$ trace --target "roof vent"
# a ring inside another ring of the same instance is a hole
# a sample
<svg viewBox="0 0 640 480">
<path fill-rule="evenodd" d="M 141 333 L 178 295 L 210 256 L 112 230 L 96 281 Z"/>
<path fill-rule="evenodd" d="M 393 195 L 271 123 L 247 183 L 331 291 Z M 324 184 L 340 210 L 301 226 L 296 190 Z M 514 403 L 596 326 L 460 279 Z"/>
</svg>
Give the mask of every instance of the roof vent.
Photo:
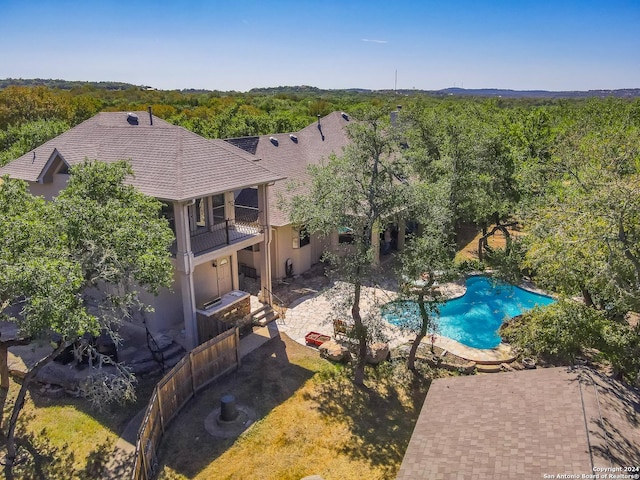
<svg viewBox="0 0 640 480">
<path fill-rule="evenodd" d="M 279 143 L 277 138 L 272 136 L 268 138 L 274 146 L 278 146 Z"/>
<path fill-rule="evenodd" d="M 289 136 L 291 140 L 295 143 L 298 143 L 298 137 L 296 135 L 290 134 Z"/>
<path fill-rule="evenodd" d="M 138 125 L 139 121 L 139 119 L 137 115 L 134 113 L 130 112 L 128 113 L 127 114 L 127 122 L 132 125 Z"/>
<path fill-rule="evenodd" d="M 351 120 L 349 119 L 349 115 L 347 113 L 343 112 L 341 112 L 341 116 L 347 121 Z"/>
</svg>

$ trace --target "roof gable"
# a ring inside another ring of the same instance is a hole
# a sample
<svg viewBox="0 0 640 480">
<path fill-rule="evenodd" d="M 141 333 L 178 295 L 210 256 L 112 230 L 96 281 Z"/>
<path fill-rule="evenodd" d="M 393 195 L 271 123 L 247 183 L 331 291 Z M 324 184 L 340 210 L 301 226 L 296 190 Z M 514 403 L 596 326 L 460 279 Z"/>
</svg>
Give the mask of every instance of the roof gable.
<svg viewBox="0 0 640 480">
<path fill-rule="evenodd" d="M 37 180 L 41 183 L 47 183 L 51 181 L 54 174 L 60 171 L 69 167 L 69 165 L 60 154 L 55 147 L 52 153 L 39 175 Z"/>
</svg>

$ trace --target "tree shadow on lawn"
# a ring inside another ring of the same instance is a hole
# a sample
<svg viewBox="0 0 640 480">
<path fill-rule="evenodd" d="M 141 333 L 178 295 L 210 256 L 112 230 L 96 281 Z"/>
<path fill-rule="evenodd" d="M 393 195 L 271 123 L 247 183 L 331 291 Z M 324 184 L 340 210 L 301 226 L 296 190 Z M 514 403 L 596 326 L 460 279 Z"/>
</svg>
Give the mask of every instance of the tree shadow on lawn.
<svg viewBox="0 0 640 480">
<path fill-rule="evenodd" d="M 94 409 L 87 398 L 64 395 L 58 398 L 45 393 L 46 388 L 43 384 L 36 382 L 29 386 L 29 397 L 37 409 L 45 409 L 49 407 L 69 406 L 93 418 L 105 428 L 118 435 L 122 433 L 132 419 L 140 410 L 145 409 L 157 382 L 162 378 L 157 375 L 137 379 L 136 388 L 136 398 L 135 402 L 122 405 L 115 403 L 105 406 L 103 410 Z M 22 380 L 17 380 L 11 388 L 19 389 Z M 11 411 L 6 412 L 7 418 L 11 415 Z M 6 406 L 12 408 L 14 403 Z"/>
<path fill-rule="evenodd" d="M 48 438 L 46 428 L 37 434 L 25 431 L 24 424 L 33 419 L 34 414 L 26 414 L 17 427 L 16 436 L 17 457 L 12 471 L 13 479 L 70 480 L 83 480 L 89 478 L 100 478 L 106 480 L 126 478 L 130 475 L 130 458 L 117 450 L 114 446 L 108 442 L 97 444 L 84 461 L 78 464 L 74 453 L 67 444 L 60 446 L 53 445 Z M 0 471 L 4 471 L 5 440 L 3 435 L 1 458 L 0 462 L 2 466 Z"/>
<path fill-rule="evenodd" d="M 346 368 L 333 375 L 328 374 L 313 394 L 307 395 L 308 399 L 315 402 L 319 411 L 328 418 L 346 422 L 352 435 L 340 448 L 341 452 L 357 460 L 364 460 L 384 471 L 386 476 L 395 477 L 404 455 L 431 381 L 428 377 L 410 375 L 404 367 L 398 363 L 385 362 L 377 367 L 367 369 L 366 386 L 359 388 L 353 384 L 351 368 Z"/>
<path fill-rule="evenodd" d="M 216 459 L 234 444 L 236 438 L 229 439 L 214 437 L 205 430 L 204 423 L 207 416 L 220 406 L 220 397 L 230 394 L 234 396 L 238 407 L 247 407 L 255 412 L 258 421 L 267 415 L 276 407 L 288 399 L 317 372 L 306 367 L 304 358 L 309 356 L 308 348 L 298 344 L 282 335 L 271 340 L 242 359 L 242 365 L 238 370 L 225 376 L 197 394 L 176 417 L 166 431 L 162 441 L 159 456 L 162 463 L 159 470 L 167 467 L 184 476 L 191 478 Z M 290 359 L 292 354 L 301 359 Z"/>
<path fill-rule="evenodd" d="M 91 417 L 104 427 L 117 435 L 122 432 L 134 415 L 145 406 L 158 378 L 140 379 L 136 389 L 137 399 L 134 404 L 108 406 L 102 412 L 92 408 L 87 399 L 65 396 L 55 398 L 42 393 L 45 387 L 36 381 L 29 388 L 28 397 L 36 408 L 25 407 L 19 416 L 16 433 L 16 443 L 18 454 L 14 477 L 51 479 L 56 478 L 91 478 L 117 479 L 129 476 L 130 460 L 125 453 L 115 447 L 115 443 L 104 438 L 94 440 L 86 458 L 78 465 L 74 453 L 67 445 L 55 446 L 47 437 L 58 420 L 53 414 L 46 413 L 47 409 L 53 407 L 70 407 Z M 8 422 L 11 415 L 14 401 L 23 381 L 13 377 L 9 390 L 0 389 L 0 426 L 0 456 L 5 457 L 5 436 Z M 44 422 L 45 427 L 34 433 L 27 432 L 26 426 L 47 417 L 51 420 Z"/>
</svg>

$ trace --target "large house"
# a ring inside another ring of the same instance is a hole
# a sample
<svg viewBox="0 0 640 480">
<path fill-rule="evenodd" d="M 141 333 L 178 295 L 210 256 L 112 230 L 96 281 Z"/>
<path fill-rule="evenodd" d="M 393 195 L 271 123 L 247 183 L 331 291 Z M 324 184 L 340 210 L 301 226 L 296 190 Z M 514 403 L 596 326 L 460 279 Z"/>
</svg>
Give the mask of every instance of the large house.
<svg viewBox="0 0 640 480">
<path fill-rule="evenodd" d="M 0 170 L 0 174 L 28 181 L 32 193 L 50 199 L 66 186 L 69 167 L 83 162 L 87 159 L 110 162 L 129 158 L 135 175 L 130 181 L 141 192 L 159 199 L 166 205 L 164 213 L 175 233 L 176 241 L 173 248 L 174 280 L 173 287 L 157 296 L 146 294 L 144 300 L 154 308 L 154 312 L 147 314 L 146 321 L 150 330 L 157 332 L 174 329 L 183 330 L 186 347 L 191 348 L 219 332 L 210 326 L 250 312 L 248 294 L 239 291 L 238 254 L 246 249 L 255 250 L 257 263 L 262 273 L 260 277 L 261 296 L 266 303 L 270 303 L 271 283 L 269 187 L 284 177 L 269 170 L 257 157 L 222 140 L 208 140 L 183 128 L 168 123 L 146 112 L 102 112 L 11 162 Z M 257 203 L 251 208 L 235 206 L 235 195 L 247 188 L 255 189 Z"/>
<path fill-rule="evenodd" d="M 324 251 L 350 241 L 347 230 L 323 238 L 289 222 L 285 213 L 278 208 L 279 199 L 289 197 L 288 181 L 304 182 L 308 180 L 307 166 L 327 160 L 331 154 L 340 155 L 349 141 L 345 127 L 351 120 L 346 113 L 333 112 L 298 132 L 220 140 L 210 140 L 154 116 L 149 112 L 102 112 L 0 168 L 0 173 L 27 181 L 33 194 L 50 199 L 66 186 L 69 167 L 89 159 L 109 162 L 124 159 L 130 160 L 135 175 L 130 182 L 141 192 L 159 199 L 165 204 L 164 213 L 177 237 L 173 247 L 174 281 L 172 288 L 155 296 L 144 294 L 143 300 L 155 310 L 145 314 L 146 325 L 153 332 L 184 332 L 184 345 L 190 348 L 216 335 L 230 323 L 249 315 L 249 295 L 241 290 L 243 276 L 259 278 L 260 298 L 266 305 L 272 302 L 272 279 L 281 279 L 302 273 L 319 261 Z M 397 246 L 401 248 L 404 238 L 404 222 L 399 220 Z M 373 242 L 380 242 L 380 235 L 374 235 Z"/>
</svg>

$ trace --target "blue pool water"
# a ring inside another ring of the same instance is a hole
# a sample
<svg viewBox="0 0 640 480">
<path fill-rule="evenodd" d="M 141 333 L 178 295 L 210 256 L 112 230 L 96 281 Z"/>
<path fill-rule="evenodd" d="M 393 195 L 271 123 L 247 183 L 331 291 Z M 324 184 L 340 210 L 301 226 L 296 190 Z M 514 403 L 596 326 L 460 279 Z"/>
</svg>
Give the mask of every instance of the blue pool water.
<svg viewBox="0 0 640 480">
<path fill-rule="evenodd" d="M 466 283 L 467 291 L 463 296 L 446 302 L 440 306 L 440 313 L 436 316 L 437 334 L 448 337 L 468 346 L 483 349 L 496 347 L 501 341 L 498 331 L 506 316 L 511 318 L 531 309 L 536 305 L 543 306 L 555 302 L 553 298 L 528 291 L 518 287 L 493 280 L 483 276 L 468 277 Z M 397 324 L 401 321 L 421 322 L 417 306 L 415 302 L 404 302 L 400 304 L 387 304 L 383 311 L 383 315 L 391 324 Z"/>
</svg>

